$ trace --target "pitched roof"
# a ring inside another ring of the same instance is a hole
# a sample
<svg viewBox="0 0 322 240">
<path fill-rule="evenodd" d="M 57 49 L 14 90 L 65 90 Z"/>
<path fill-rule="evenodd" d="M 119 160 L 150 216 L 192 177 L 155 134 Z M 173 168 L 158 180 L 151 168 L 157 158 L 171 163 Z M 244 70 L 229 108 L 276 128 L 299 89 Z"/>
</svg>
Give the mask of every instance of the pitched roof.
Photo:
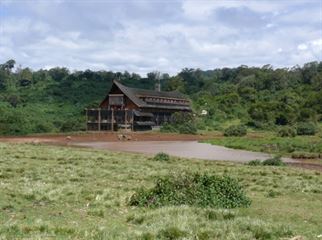
<svg viewBox="0 0 322 240">
<path fill-rule="evenodd" d="M 177 104 L 173 104 L 161 103 L 159 104 L 147 102 L 141 99 L 140 97 L 154 97 L 179 100 L 185 100 L 185 102 L 189 101 L 185 96 L 177 91 L 166 92 L 162 91 L 156 91 L 144 89 L 140 89 L 127 87 L 123 85 L 119 82 L 117 81 L 113 81 L 113 85 L 114 83 L 125 95 L 131 99 L 131 101 L 139 107 L 154 108 L 164 108 L 178 110 L 191 110 L 190 105 L 189 103 Z"/>
</svg>

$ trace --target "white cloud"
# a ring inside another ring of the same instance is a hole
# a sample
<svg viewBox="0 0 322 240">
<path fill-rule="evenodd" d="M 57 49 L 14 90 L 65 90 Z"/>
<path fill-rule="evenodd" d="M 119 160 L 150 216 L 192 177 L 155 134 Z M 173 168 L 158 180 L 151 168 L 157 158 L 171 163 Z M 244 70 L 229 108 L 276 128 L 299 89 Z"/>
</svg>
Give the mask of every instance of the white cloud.
<svg viewBox="0 0 322 240">
<path fill-rule="evenodd" d="M 186 16 L 195 19 L 205 19 L 216 10 L 220 9 L 239 8 L 246 8 L 251 10 L 255 12 L 264 13 L 272 13 L 276 15 L 281 11 L 285 9 L 291 5 L 296 5 L 300 2 L 296 1 L 273 1 L 263 0 L 259 1 L 251 0 L 214 0 L 210 1 L 202 0 L 204 1 L 187 0 L 189 1 L 184 1 L 183 5 L 183 9 Z"/>
<path fill-rule="evenodd" d="M 307 50 L 308 46 L 307 45 L 302 43 L 303 44 L 299 44 L 297 48 L 299 48 L 297 49 L 302 51 L 303 50 Z"/>
<path fill-rule="evenodd" d="M 320 48 L 322 47 L 322 38 L 318 39 L 311 41 L 312 45 L 317 47 Z"/>
</svg>

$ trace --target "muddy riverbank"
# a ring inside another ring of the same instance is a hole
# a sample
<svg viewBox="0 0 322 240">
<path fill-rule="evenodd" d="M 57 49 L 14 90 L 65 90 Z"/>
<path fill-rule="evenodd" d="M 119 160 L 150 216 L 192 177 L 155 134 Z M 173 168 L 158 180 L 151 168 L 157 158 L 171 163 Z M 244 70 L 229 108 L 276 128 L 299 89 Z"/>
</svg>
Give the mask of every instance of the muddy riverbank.
<svg viewBox="0 0 322 240">
<path fill-rule="evenodd" d="M 140 153 L 144 154 L 153 155 L 159 152 L 164 152 L 170 155 L 179 157 L 200 159 L 209 160 L 219 160 L 239 162 L 246 162 L 257 159 L 264 160 L 272 157 L 270 154 L 240 150 L 225 148 L 227 147 L 217 146 L 205 143 L 201 143 L 197 141 L 128 141 L 126 142 L 86 142 L 74 143 L 71 145 L 94 148 L 99 149 L 104 149 L 112 151 L 123 152 L 127 152 Z M 284 160 L 288 162 L 295 162 L 291 159 L 285 158 Z"/>
</svg>

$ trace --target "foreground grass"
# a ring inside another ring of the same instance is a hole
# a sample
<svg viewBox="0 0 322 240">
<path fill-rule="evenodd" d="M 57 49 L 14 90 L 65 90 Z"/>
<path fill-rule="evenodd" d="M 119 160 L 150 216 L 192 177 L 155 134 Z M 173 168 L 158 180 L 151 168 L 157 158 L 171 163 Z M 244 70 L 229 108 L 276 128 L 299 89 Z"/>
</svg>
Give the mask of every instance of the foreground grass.
<svg viewBox="0 0 322 240">
<path fill-rule="evenodd" d="M 283 137 L 277 137 L 275 133 L 265 132 L 255 132 L 243 137 L 219 137 L 209 140 L 204 141 L 212 144 L 225 146 L 226 147 L 237 149 L 241 149 L 253 151 L 272 153 L 276 154 L 280 154 L 297 158 L 322 158 L 322 137 L 318 135 L 314 136 L 309 136 Z"/>
<path fill-rule="evenodd" d="M 96 150 L 25 144 L 0 144 L 0 239 L 183 239 L 287 239 L 299 235 L 309 239 L 316 239 L 322 232 L 322 176 L 319 172 L 283 167 L 256 167 L 220 162 L 189 160 L 173 158 L 166 162 L 154 161 L 142 155 L 114 153 Z M 127 206 L 128 199 L 139 186 L 152 187 L 156 177 L 176 173 L 182 173 L 183 171 L 204 172 L 220 175 L 227 174 L 238 179 L 245 188 L 252 201 L 250 208 L 241 208 L 232 210 L 201 208 L 185 206 L 150 209 Z"/>
</svg>

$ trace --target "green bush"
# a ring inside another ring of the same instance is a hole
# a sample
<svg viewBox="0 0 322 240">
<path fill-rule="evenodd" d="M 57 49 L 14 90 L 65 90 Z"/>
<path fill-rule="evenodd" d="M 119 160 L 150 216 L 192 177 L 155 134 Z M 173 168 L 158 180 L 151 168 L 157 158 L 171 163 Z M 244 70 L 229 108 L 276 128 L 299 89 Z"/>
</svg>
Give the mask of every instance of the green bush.
<svg viewBox="0 0 322 240">
<path fill-rule="evenodd" d="M 246 207 L 250 205 L 250 199 L 246 196 L 242 186 L 241 186 L 237 180 L 227 176 L 217 176 L 197 173 L 193 174 L 186 173 L 179 176 L 172 175 L 157 179 L 155 186 L 151 189 L 140 189 L 130 197 L 129 203 L 131 206 L 152 207 L 160 207 L 170 205 L 185 205 L 207 207 L 232 208 L 241 207 Z"/>
<path fill-rule="evenodd" d="M 191 122 L 185 122 L 187 123 L 176 124 L 166 123 L 161 126 L 160 131 L 160 132 L 171 133 L 189 134 L 196 134 L 197 132 L 197 128 L 195 124 Z"/>
<path fill-rule="evenodd" d="M 167 133 L 174 132 L 178 132 L 176 128 L 173 124 L 167 123 L 165 123 L 161 126 L 160 131 L 161 132 Z"/>
<path fill-rule="evenodd" d="M 286 164 L 282 161 L 280 157 L 273 157 L 275 158 L 271 158 L 263 161 L 262 164 L 265 166 L 285 166 Z"/>
<path fill-rule="evenodd" d="M 315 124 L 310 122 L 306 122 L 308 123 L 299 123 L 297 126 L 297 134 L 300 135 L 315 135 L 317 131 L 317 128 Z"/>
<path fill-rule="evenodd" d="M 278 136 L 281 137 L 295 137 L 297 133 L 295 129 L 291 127 L 282 127 L 284 128 L 280 128 L 277 133 Z"/>
<path fill-rule="evenodd" d="M 197 132 L 197 127 L 193 117 L 192 114 L 188 113 L 174 113 L 172 117 L 172 119 L 171 123 L 165 123 L 161 126 L 160 131 L 163 132 L 171 132 L 183 134 L 196 134 Z"/>
<path fill-rule="evenodd" d="M 313 159 L 322 158 L 322 153 L 318 154 L 320 153 L 303 152 L 296 152 L 292 153 L 291 157 L 297 159 Z"/>
<path fill-rule="evenodd" d="M 177 125 L 179 133 L 184 134 L 195 134 L 197 133 L 197 129 L 196 125 L 192 122 L 187 122 L 180 124 L 178 126 Z"/>
<path fill-rule="evenodd" d="M 256 159 L 257 160 L 252 160 L 247 163 L 247 165 L 254 166 L 258 166 L 262 165 L 262 162 L 260 160 Z"/>
<path fill-rule="evenodd" d="M 239 125 L 233 125 L 229 127 L 224 130 L 224 136 L 245 136 L 247 133 L 247 128 L 245 126 Z"/>
<path fill-rule="evenodd" d="M 161 152 L 159 153 L 158 153 L 154 156 L 153 160 L 158 161 L 168 161 L 170 160 L 170 156 L 168 154 Z"/>
<path fill-rule="evenodd" d="M 176 227 L 172 226 L 165 229 L 160 230 L 157 235 L 158 239 L 167 239 L 169 240 L 180 239 L 184 238 L 187 234 L 187 232 L 183 231 Z"/>
<path fill-rule="evenodd" d="M 246 164 L 250 166 L 263 166 L 261 165 L 268 166 L 285 166 L 286 164 L 282 161 L 280 157 L 276 157 L 268 159 L 267 159 L 263 161 L 258 160 L 254 160 L 250 161 L 247 163 Z"/>
</svg>

